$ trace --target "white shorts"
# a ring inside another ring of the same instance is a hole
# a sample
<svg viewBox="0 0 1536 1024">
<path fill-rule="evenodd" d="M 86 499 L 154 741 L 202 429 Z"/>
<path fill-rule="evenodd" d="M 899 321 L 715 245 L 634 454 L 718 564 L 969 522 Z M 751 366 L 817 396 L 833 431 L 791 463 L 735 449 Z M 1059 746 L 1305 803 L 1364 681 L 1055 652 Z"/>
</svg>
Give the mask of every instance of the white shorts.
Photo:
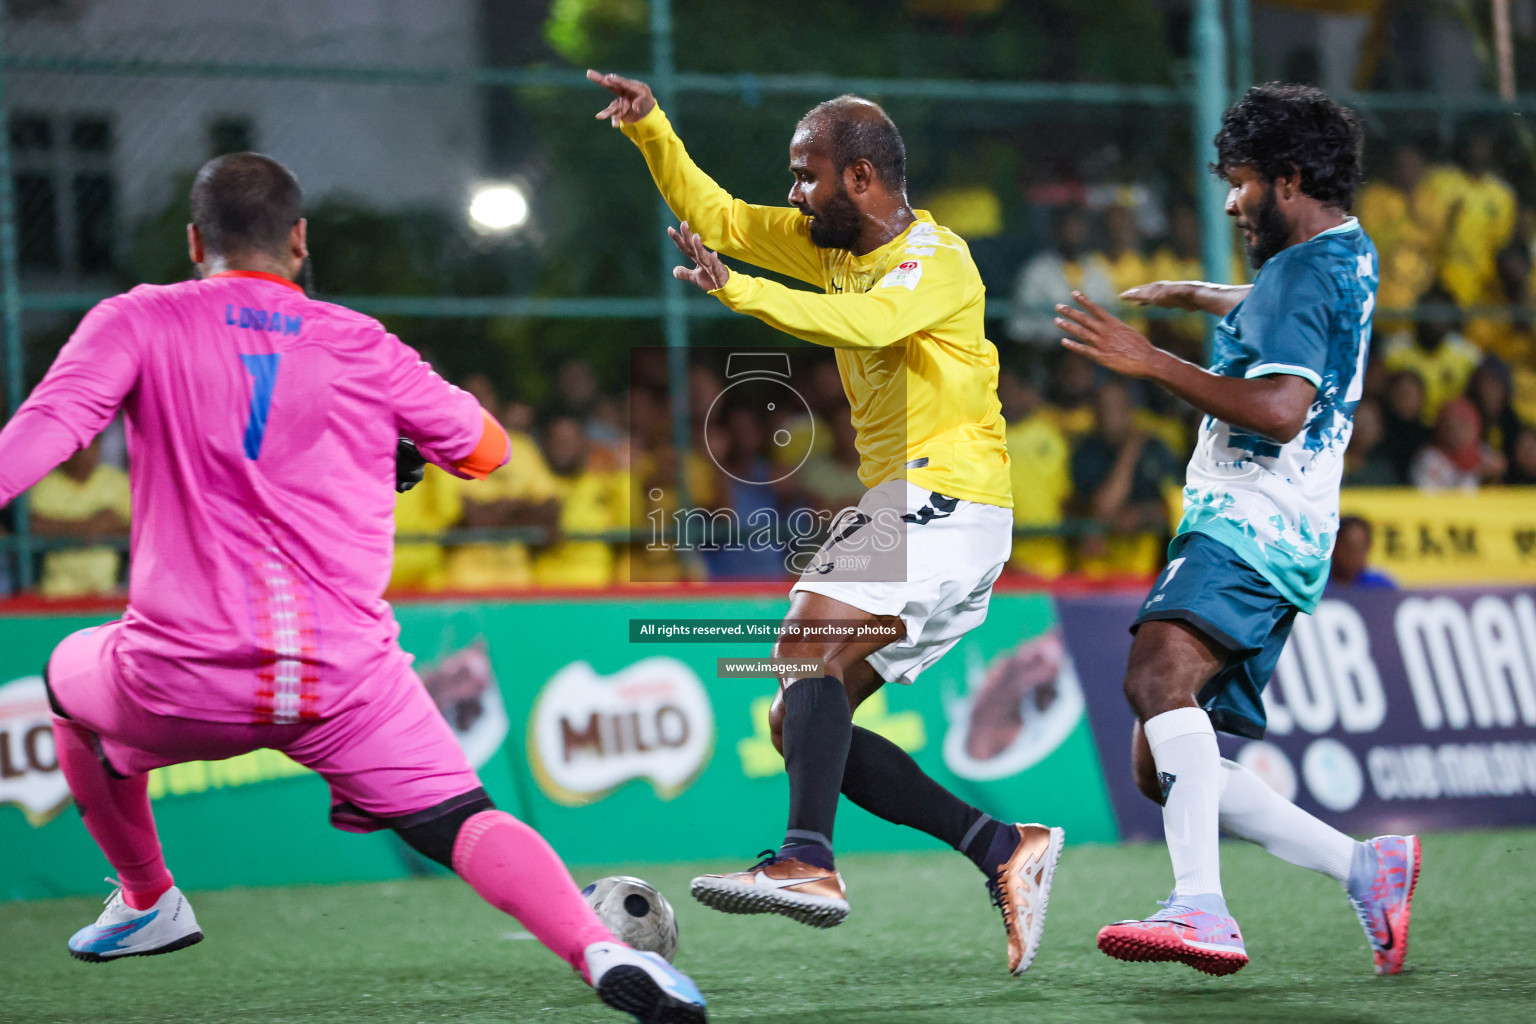
<svg viewBox="0 0 1536 1024">
<path fill-rule="evenodd" d="M 886 682 L 910 684 L 964 635 L 985 620 L 992 588 L 1011 553 L 1013 520 L 1012 509 L 938 495 L 905 480 L 893 480 L 869 490 L 857 508 L 870 517 L 900 515 L 906 571 L 884 572 L 877 581 L 858 571 L 860 544 L 881 531 L 877 524 L 840 523 L 791 590 L 821 594 L 873 615 L 901 617 L 906 635 L 867 657 L 872 667 Z"/>
</svg>

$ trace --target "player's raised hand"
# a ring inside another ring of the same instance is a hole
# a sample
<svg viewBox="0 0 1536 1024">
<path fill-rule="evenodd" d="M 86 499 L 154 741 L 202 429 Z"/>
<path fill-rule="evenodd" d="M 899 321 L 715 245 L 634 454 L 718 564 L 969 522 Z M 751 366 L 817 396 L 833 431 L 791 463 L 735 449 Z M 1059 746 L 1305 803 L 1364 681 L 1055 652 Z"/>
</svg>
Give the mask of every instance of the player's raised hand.
<svg viewBox="0 0 1536 1024">
<path fill-rule="evenodd" d="M 589 80 L 609 90 L 615 97 L 606 107 L 595 115 L 596 119 L 607 119 L 615 128 L 621 123 L 633 123 L 647 114 L 657 105 L 651 90 L 646 83 L 588 69 L 585 75 Z"/>
<path fill-rule="evenodd" d="M 691 282 L 705 291 L 713 291 L 724 286 L 729 280 L 731 272 L 716 253 L 706 247 L 701 237 L 691 230 L 686 220 L 676 228 L 668 227 L 668 234 L 683 255 L 693 261 L 694 267 L 675 267 L 672 274 L 678 279 Z"/>
<path fill-rule="evenodd" d="M 1134 377 L 1153 376 L 1155 361 L 1164 354 L 1140 333 L 1098 305 L 1081 292 L 1073 291 L 1073 297 L 1082 308 L 1078 309 L 1062 304 L 1057 305 L 1056 325 L 1072 336 L 1061 340 L 1063 347 L 1078 353 L 1115 372 Z"/>
<path fill-rule="evenodd" d="M 1128 289 L 1120 294 L 1121 300 L 1141 306 L 1150 306 L 1191 310 L 1198 310 L 1202 308 L 1197 302 L 1196 292 L 1201 282 L 1185 281 L 1157 281 Z"/>
</svg>

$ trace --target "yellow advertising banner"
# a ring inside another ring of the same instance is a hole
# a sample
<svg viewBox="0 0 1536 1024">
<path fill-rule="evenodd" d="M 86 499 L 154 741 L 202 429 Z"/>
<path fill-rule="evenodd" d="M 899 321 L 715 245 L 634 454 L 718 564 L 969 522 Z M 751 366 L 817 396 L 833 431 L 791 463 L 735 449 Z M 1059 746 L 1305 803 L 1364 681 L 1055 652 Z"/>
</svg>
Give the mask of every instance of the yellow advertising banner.
<svg viewBox="0 0 1536 1024">
<path fill-rule="evenodd" d="M 1346 515 L 1357 515 L 1371 522 L 1375 536 L 1370 559 L 1374 567 L 1387 572 L 1404 585 L 1450 585 L 1500 583 L 1536 583 L 1536 487 L 1511 487 L 1469 492 L 1425 493 L 1409 489 L 1345 489 L 1341 496 L 1341 512 Z"/>
</svg>

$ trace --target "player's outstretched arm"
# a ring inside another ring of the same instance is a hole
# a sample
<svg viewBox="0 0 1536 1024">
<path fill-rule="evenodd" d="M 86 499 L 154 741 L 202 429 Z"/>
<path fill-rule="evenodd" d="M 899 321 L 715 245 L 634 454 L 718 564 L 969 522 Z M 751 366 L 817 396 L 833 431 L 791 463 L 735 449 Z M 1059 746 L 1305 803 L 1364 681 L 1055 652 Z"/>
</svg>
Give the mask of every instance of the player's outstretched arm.
<svg viewBox="0 0 1536 1024">
<path fill-rule="evenodd" d="M 1120 299 L 1136 305 L 1200 311 L 1223 316 L 1237 306 L 1251 290 L 1251 285 L 1226 285 L 1195 281 L 1160 281 L 1134 287 L 1121 293 Z"/>
<path fill-rule="evenodd" d="M 0 508 L 11 501 L 97 435 L 110 422 L 137 381 L 140 350 L 132 319 L 121 311 L 118 299 L 107 299 L 88 312 L 43 379 L 0 431 Z"/>
<path fill-rule="evenodd" d="M 1080 292 L 1072 293 L 1081 309 L 1058 304 L 1056 324 L 1072 337 L 1062 339 L 1062 345 L 1115 372 L 1153 381 L 1200 411 L 1242 429 L 1285 444 L 1302 430 L 1317 390 L 1311 382 L 1295 375 L 1281 374 L 1244 379 L 1216 374 L 1164 351 Z"/>
<path fill-rule="evenodd" d="M 979 280 L 968 295 L 965 278 L 952 261 L 940 255 L 905 262 L 865 293 L 819 294 L 791 288 L 760 278 L 730 271 L 686 222 L 668 233 L 683 254 L 695 263 L 693 268 L 676 267 L 673 275 L 713 294 L 730 309 L 751 315 L 772 327 L 812 343 L 841 348 L 877 348 L 893 345 L 946 319 L 969 302 L 985 301 Z"/>
<path fill-rule="evenodd" d="M 736 199 L 705 173 L 692 160 L 646 83 L 589 69 L 587 78 L 611 92 L 612 100 L 595 116 L 619 128 L 640 148 L 657 186 L 675 217 L 688 221 L 708 246 L 730 257 L 820 286 L 823 278 L 820 252 L 809 239 L 807 218 L 794 208 L 757 206 Z"/>
</svg>

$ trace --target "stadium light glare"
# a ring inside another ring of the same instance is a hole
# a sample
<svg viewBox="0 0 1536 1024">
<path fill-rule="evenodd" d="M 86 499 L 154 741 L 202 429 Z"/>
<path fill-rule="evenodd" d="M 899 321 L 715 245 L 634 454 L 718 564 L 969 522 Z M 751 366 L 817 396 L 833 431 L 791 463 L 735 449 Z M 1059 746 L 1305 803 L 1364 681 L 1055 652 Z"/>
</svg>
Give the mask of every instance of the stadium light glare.
<svg viewBox="0 0 1536 1024">
<path fill-rule="evenodd" d="M 521 228 L 527 223 L 530 211 L 528 199 L 522 188 L 515 184 L 507 183 L 481 185 L 473 193 L 468 211 L 470 221 L 477 230 L 489 233 L 505 233 Z"/>
</svg>

